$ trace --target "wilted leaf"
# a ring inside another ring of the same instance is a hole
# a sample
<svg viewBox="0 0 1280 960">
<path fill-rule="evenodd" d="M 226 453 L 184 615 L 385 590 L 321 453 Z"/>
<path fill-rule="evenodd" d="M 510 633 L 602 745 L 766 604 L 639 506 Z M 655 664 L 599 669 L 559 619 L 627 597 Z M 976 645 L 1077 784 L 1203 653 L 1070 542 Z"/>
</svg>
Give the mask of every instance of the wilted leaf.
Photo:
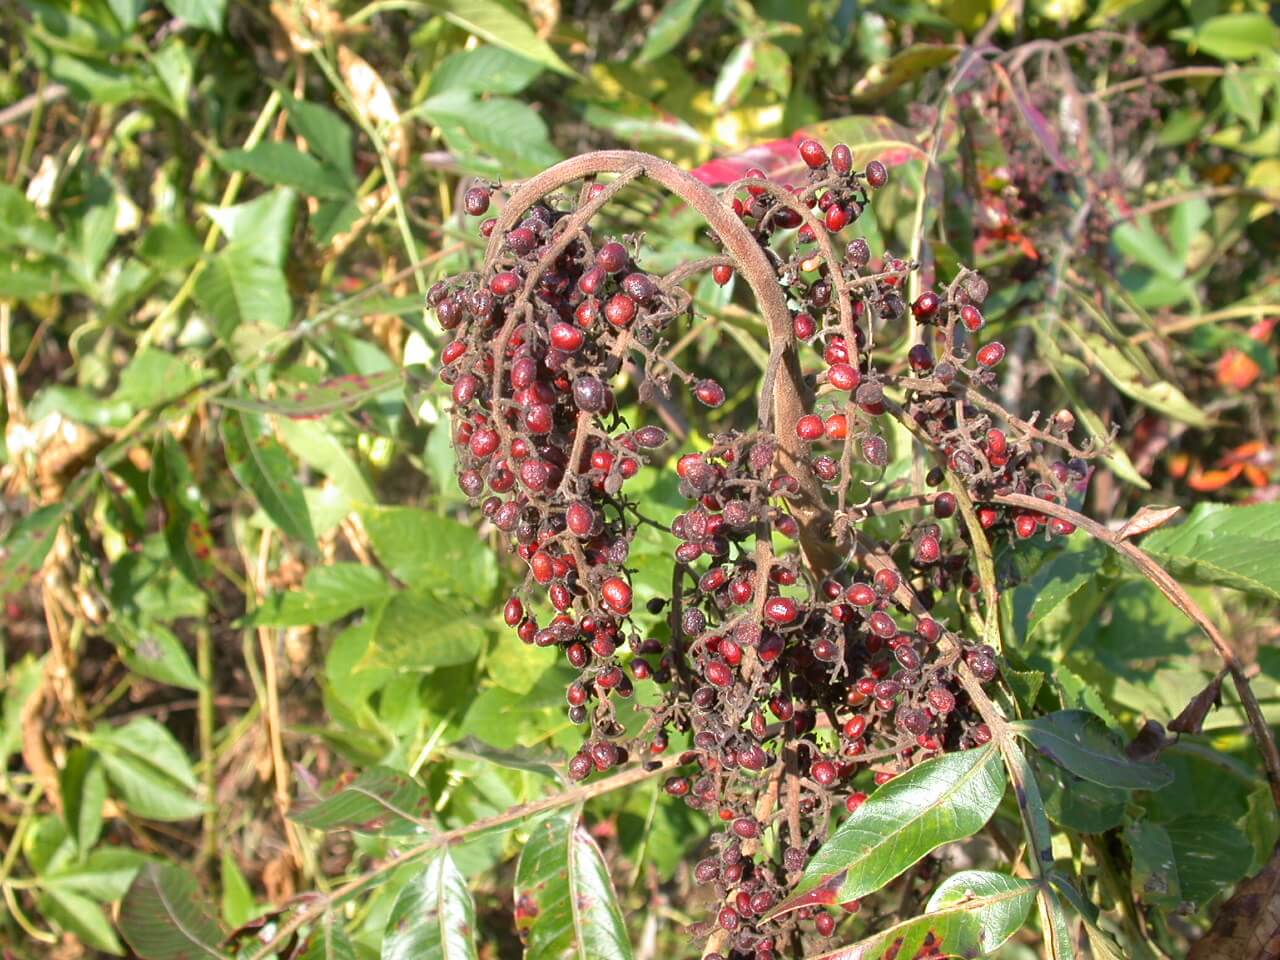
<svg viewBox="0 0 1280 960">
<path fill-rule="evenodd" d="M 1212 927 L 1202 938 L 1193 943 L 1188 954 L 1188 960 L 1236 960 L 1247 957 L 1256 960 L 1280 960 L 1280 848 L 1278 848 L 1262 871 L 1242 884 L 1218 911 Z"/>
<path fill-rule="evenodd" d="M 58 528 L 67 513 L 66 506 L 59 504 L 53 504 L 36 510 L 25 517 L 12 529 L 0 550 L 0 594 L 8 595 L 16 592 L 29 583 L 42 566 L 45 558 L 53 546 Z"/>
<path fill-rule="evenodd" d="M 1221 705 L 1221 693 L 1222 683 L 1226 675 L 1225 670 L 1217 675 L 1210 684 L 1197 694 L 1168 726 L 1169 731 L 1194 735 L 1201 733 L 1205 719 L 1211 710 Z"/>
<path fill-rule="evenodd" d="M 1122 539 L 1131 539 L 1162 527 L 1181 512 L 1181 507 L 1175 506 L 1168 507 L 1144 506 L 1120 527 L 1116 535 Z"/>
<path fill-rule="evenodd" d="M 952 44 L 921 44 L 917 43 L 904 48 L 885 61 L 872 65 L 853 87 L 852 95 L 855 99 L 865 101 L 878 101 L 903 85 L 954 59 L 962 48 Z"/>
</svg>

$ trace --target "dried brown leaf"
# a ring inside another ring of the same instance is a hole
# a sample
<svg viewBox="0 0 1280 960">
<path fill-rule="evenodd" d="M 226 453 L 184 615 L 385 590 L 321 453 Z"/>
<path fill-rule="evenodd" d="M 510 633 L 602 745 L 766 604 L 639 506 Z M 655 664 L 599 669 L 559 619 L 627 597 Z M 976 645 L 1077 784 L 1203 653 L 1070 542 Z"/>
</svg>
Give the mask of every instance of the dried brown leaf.
<svg viewBox="0 0 1280 960">
<path fill-rule="evenodd" d="M 1150 532 L 1164 525 L 1181 512 L 1181 508 L 1177 506 L 1162 507 L 1152 506 L 1143 506 L 1134 516 L 1127 520 L 1116 534 L 1121 539 L 1130 539 Z"/>
<path fill-rule="evenodd" d="M 397 165 L 406 162 L 408 143 L 398 110 L 390 90 L 379 74 L 368 62 L 345 46 L 340 46 L 338 50 L 338 62 L 341 75 L 351 93 L 354 107 L 364 120 L 378 131 L 386 141 L 388 151 Z"/>
<path fill-rule="evenodd" d="M 1215 677 L 1213 681 L 1194 697 L 1175 719 L 1169 723 L 1168 730 L 1178 733 L 1199 734 L 1202 730 L 1204 721 L 1211 710 L 1221 705 L 1221 688 L 1228 671 L 1224 670 Z"/>
</svg>

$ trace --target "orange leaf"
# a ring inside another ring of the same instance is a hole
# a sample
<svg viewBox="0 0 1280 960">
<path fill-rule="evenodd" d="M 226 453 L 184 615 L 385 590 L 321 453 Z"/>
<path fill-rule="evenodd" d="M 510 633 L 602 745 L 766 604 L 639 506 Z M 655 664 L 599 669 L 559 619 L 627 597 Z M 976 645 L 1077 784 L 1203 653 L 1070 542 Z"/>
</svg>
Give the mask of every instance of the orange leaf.
<svg viewBox="0 0 1280 960">
<path fill-rule="evenodd" d="M 1261 372 L 1257 363 L 1245 353 L 1236 348 L 1229 348 L 1218 361 L 1216 373 L 1218 381 L 1222 386 L 1241 391 L 1245 390 L 1257 379 Z"/>
<path fill-rule="evenodd" d="M 1194 490 L 1201 492 L 1211 492 L 1221 489 L 1237 478 L 1243 470 L 1243 465 L 1235 464 L 1228 468 L 1205 471 L 1194 471 L 1188 478 L 1187 483 Z"/>
</svg>

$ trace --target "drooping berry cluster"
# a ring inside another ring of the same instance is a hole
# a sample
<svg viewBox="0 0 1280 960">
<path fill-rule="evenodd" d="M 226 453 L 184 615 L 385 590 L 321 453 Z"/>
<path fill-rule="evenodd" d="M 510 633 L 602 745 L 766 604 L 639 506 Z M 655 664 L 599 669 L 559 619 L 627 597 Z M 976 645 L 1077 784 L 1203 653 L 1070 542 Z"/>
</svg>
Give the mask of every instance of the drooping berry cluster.
<svg viewBox="0 0 1280 960">
<path fill-rule="evenodd" d="M 674 734 L 689 743 L 665 790 L 724 825 L 694 873 L 724 894 L 715 918 L 699 928 L 733 957 L 772 958 L 803 926 L 829 936 L 836 920 L 813 904 L 768 920 L 825 837 L 833 809 L 854 810 L 865 797 L 862 770 L 878 785 L 929 756 L 989 740 L 956 674 L 962 663 L 980 683 L 997 676 L 996 652 L 947 628 L 939 602 L 955 586 L 974 589 L 972 530 L 958 518 L 959 496 L 976 498 L 982 528 L 1010 520 L 1021 537 L 1024 515 L 988 500 L 1014 492 L 1061 500 L 1088 476 L 1078 460 L 1049 461 L 1050 446 L 1078 457 L 1061 414 L 1046 430 L 1005 415 L 983 393 L 1005 352 L 1000 342 L 966 343 L 983 325 L 984 282 L 966 270 L 944 292 L 924 291 L 907 308 L 903 293 L 916 265 L 889 255 L 874 260 L 865 239 L 833 244 L 889 177 L 879 160 L 856 172 L 849 146 L 800 145 L 808 179 L 788 187 L 753 171 L 719 198 L 658 160 L 635 154 L 588 156 L 553 169 L 512 197 L 501 216 L 480 224 L 490 248 L 483 269 L 436 283 L 427 297 L 442 327 L 456 334 L 443 351 L 443 380 L 451 385 L 459 484 L 528 567 L 525 588 L 507 602 L 503 617 L 526 643 L 558 648 L 578 674 L 567 690 L 569 718 L 588 730 L 568 774 L 579 780 L 641 754 L 662 754 Z M 664 355 L 666 333 L 693 310 L 685 282 L 708 269 L 722 285 L 738 272 L 748 281 L 770 326 L 771 354 L 755 428 L 715 434 L 703 450 L 678 457 L 674 468 L 689 506 L 671 522 L 671 594 L 645 599 L 650 615 L 665 614 L 665 629 L 640 631 L 627 561 L 641 515 L 625 486 L 669 444 L 663 428 L 624 422 L 615 392 L 632 385 L 642 404 L 667 396 L 679 382 L 705 407 L 720 407 L 727 397 L 720 383 L 687 373 Z M 614 194 L 641 173 L 657 178 L 706 215 L 720 253 L 658 276 L 641 269 L 638 240 L 597 235 L 592 222 Z M 911 430 L 938 458 L 930 483 L 950 477 L 958 489 L 849 505 L 849 493 L 881 482 L 891 458 L 892 419 Z M 641 732 L 623 728 L 614 705 L 643 682 L 657 683 L 662 695 Z M 863 530 L 874 516 L 929 509 L 887 541 Z M 872 349 L 911 330 L 926 335 L 906 352 L 905 366 Z M 467 213 L 485 215 L 491 198 L 482 186 L 465 197 Z M 800 346 L 812 342 L 823 364 L 806 374 Z M 544 624 L 529 601 L 541 594 L 554 612 Z M 555 191 L 583 178 L 588 180 L 571 200 Z M 590 178 L 604 169 L 621 175 L 607 186 Z M 773 859 L 759 841 L 773 830 Z"/>
</svg>

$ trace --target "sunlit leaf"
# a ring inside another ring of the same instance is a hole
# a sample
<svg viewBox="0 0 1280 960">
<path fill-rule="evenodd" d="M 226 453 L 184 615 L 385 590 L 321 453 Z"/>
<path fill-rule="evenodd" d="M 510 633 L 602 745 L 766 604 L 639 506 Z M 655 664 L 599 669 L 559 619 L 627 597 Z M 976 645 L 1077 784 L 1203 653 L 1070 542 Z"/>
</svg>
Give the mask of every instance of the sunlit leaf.
<svg viewBox="0 0 1280 960">
<path fill-rule="evenodd" d="M 200 891 L 194 876 L 179 867 L 167 864 L 150 864 L 140 871 L 121 904 L 119 925 L 125 939 L 142 960 L 222 960 L 226 956 L 220 947 L 225 935 Z"/>
<path fill-rule="evenodd" d="M 247 412 L 228 412 L 222 420 L 222 434 L 228 467 L 243 487 L 252 494 L 267 515 L 282 531 L 294 539 L 314 548 L 315 536 L 304 497 L 295 476 L 295 467 L 263 418 Z"/>
<path fill-rule="evenodd" d="M 388 918 L 381 953 L 382 960 L 465 960 L 477 957 L 475 905 L 466 882 L 446 850 L 422 866 L 419 871 L 400 892 Z"/>
<path fill-rule="evenodd" d="M 316 802 L 298 801 L 289 813 L 291 819 L 305 826 L 323 830 L 351 829 L 358 832 L 386 836 L 418 835 L 431 830 L 432 801 L 426 790 L 408 775 L 385 767 L 375 766 L 331 795 Z"/>
</svg>

